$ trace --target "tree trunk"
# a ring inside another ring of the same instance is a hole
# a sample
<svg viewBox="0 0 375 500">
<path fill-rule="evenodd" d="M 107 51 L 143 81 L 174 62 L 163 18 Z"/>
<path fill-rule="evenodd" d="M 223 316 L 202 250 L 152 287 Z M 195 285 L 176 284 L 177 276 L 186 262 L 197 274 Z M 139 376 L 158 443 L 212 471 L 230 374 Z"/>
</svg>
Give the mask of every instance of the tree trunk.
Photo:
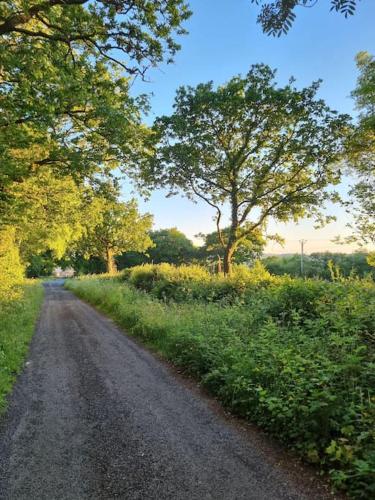
<svg viewBox="0 0 375 500">
<path fill-rule="evenodd" d="M 234 244 L 229 242 L 225 249 L 224 258 L 224 274 L 229 276 L 232 272 L 232 259 L 234 252 L 235 248 Z"/>
<path fill-rule="evenodd" d="M 115 274 L 117 270 L 116 263 L 115 263 L 113 251 L 111 249 L 107 249 L 106 252 L 106 263 L 107 273 L 110 274 Z"/>
<path fill-rule="evenodd" d="M 232 258 L 237 246 L 237 241 L 238 237 L 237 232 L 239 227 L 238 208 L 239 208 L 237 183 L 233 182 L 232 186 L 231 201 L 231 224 L 228 237 L 228 241 L 225 249 L 224 256 L 224 274 L 229 276 L 232 272 Z"/>
</svg>

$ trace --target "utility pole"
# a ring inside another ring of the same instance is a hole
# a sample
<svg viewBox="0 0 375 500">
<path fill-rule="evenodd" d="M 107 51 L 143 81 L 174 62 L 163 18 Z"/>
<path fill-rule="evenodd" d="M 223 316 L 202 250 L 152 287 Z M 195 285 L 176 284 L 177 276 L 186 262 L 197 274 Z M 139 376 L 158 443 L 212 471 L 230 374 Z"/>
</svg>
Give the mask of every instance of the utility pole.
<svg viewBox="0 0 375 500">
<path fill-rule="evenodd" d="M 308 240 L 301 239 L 300 241 L 299 239 L 301 246 L 301 257 L 300 264 L 301 276 L 305 275 L 304 274 L 304 245 L 307 241 Z"/>
<path fill-rule="evenodd" d="M 222 265 L 221 256 L 218 254 L 217 272 L 219 274 L 223 273 L 222 272 Z"/>
</svg>

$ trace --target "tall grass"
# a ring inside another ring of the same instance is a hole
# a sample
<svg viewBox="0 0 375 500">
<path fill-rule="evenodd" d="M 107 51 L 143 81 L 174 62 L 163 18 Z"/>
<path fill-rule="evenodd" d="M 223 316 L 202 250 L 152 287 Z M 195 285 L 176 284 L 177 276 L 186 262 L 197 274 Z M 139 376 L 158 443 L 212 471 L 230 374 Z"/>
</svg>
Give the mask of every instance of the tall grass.
<svg viewBox="0 0 375 500">
<path fill-rule="evenodd" d="M 0 301 L 0 413 L 6 408 L 6 395 L 10 392 L 15 381 L 17 374 L 21 371 L 25 357 L 28 351 L 28 347 L 33 334 L 41 305 L 43 296 L 43 289 L 41 283 L 37 282 L 26 281 L 18 286 L 18 293 L 10 300 L 6 300 Z"/>
<path fill-rule="evenodd" d="M 133 285 L 117 280 L 91 278 L 70 281 L 67 286 L 77 294 L 106 312 L 133 335 L 194 375 L 236 413 L 257 423 L 284 442 L 298 450 L 308 461 L 317 463 L 329 471 L 335 484 L 347 490 L 356 498 L 371 498 L 375 493 L 375 345 L 375 287 L 372 281 L 358 281 L 331 283 L 286 279 L 258 287 L 248 286 L 238 302 L 233 305 L 194 300 L 183 302 L 157 300 L 149 293 L 135 289 Z M 145 285 L 145 275 L 139 279 Z"/>
</svg>

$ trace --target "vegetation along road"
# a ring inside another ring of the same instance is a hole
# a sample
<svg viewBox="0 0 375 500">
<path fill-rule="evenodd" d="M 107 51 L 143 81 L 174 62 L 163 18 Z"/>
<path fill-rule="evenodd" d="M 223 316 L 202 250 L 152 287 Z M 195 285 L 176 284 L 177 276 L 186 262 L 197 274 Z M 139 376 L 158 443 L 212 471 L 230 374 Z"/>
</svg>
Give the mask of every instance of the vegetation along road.
<svg viewBox="0 0 375 500">
<path fill-rule="evenodd" d="M 256 439 L 253 444 L 248 436 L 216 411 L 204 396 L 181 382 L 159 361 L 123 334 L 107 319 L 63 288 L 59 282 L 46 283 L 46 297 L 27 363 L 10 400 L 9 408 L 0 425 L 0 498 L 5 499 L 78 499 L 82 498 L 177 499 L 280 499 L 325 498 L 324 492 L 285 468 L 277 466 L 277 451 L 267 454 Z"/>
</svg>

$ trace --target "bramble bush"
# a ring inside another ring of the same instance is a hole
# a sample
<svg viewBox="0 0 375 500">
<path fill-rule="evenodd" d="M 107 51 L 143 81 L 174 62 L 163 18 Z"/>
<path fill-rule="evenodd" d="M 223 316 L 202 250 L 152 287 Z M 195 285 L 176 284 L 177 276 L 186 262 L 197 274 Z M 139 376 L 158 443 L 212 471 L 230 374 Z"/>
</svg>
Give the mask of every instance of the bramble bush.
<svg viewBox="0 0 375 500">
<path fill-rule="evenodd" d="M 255 422 L 300 452 L 302 456 L 328 470 L 336 486 L 345 490 L 354 498 L 372 498 L 375 494 L 375 287 L 373 280 L 343 279 L 332 282 L 273 277 L 258 265 L 254 270 L 238 269 L 231 278 L 211 276 L 197 267 L 177 269 L 172 266 L 142 266 L 129 271 L 115 280 L 90 279 L 70 280 L 68 287 L 110 315 L 131 333 L 194 375 L 236 413 Z"/>
</svg>

